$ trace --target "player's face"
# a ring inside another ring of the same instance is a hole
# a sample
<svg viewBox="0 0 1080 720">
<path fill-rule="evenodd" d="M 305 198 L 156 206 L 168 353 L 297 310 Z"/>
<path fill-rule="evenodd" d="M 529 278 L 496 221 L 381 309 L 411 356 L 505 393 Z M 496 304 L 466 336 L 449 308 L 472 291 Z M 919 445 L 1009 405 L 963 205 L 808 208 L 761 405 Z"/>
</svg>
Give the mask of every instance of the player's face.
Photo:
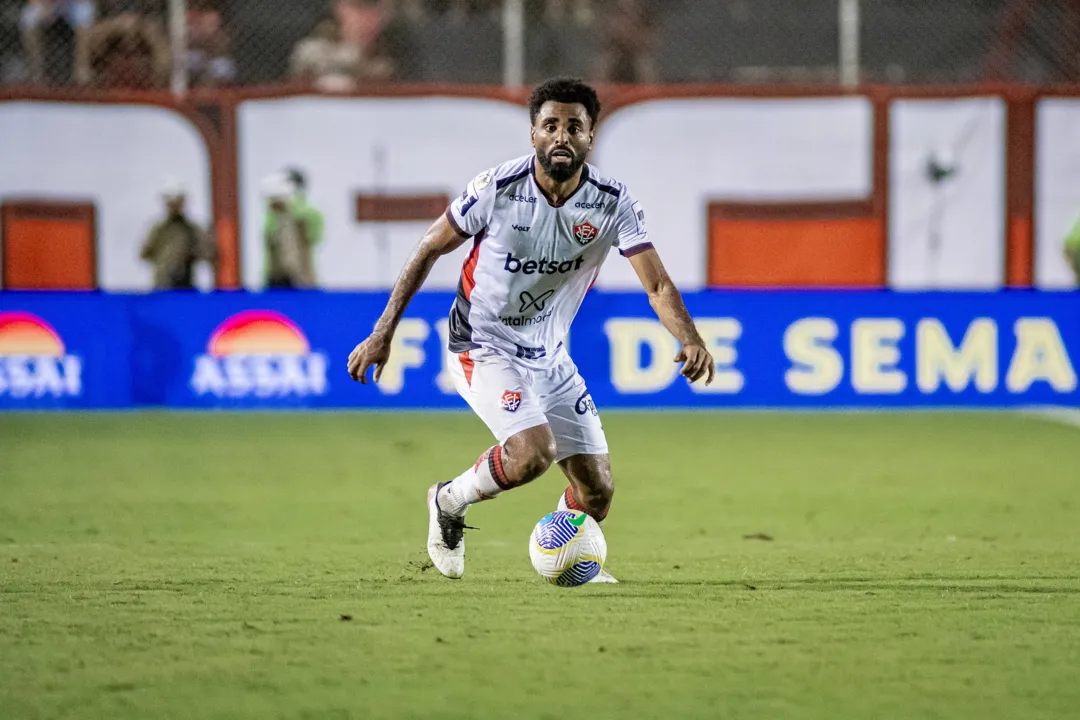
<svg viewBox="0 0 1080 720">
<path fill-rule="evenodd" d="M 585 163 L 588 153 L 592 148 L 593 134 L 590 120 L 584 106 L 579 103 L 563 103 L 548 101 L 541 107 L 531 131 L 532 142 L 539 162 L 545 173 L 557 182 L 564 182 L 572 178 Z"/>
</svg>

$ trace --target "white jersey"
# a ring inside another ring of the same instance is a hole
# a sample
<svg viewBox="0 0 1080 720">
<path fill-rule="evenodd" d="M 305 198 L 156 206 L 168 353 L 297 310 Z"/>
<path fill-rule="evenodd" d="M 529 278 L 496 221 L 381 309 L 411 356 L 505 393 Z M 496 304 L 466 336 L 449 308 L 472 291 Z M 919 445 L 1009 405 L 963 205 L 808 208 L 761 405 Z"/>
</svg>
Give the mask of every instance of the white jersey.
<svg viewBox="0 0 1080 720">
<path fill-rule="evenodd" d="M 473 239 L 473 247 L 463 266 L 456 299 L 450 314 L 450 352 L 461 353 L 483 347 L 494 347 L 517 357 L 529 365 L 544 367 L 553 362 L 587 292 L 613 246 L 627 257 L 653 247 L 649 243 L 642 209 L 622 184 L 600 176 L 591 165 L 584 165 L 580 187 L 559 206 L 552 205 L 540 189 L 534 175 L 533 154 L 503 164 L 476 177 L 446 211 L 447 220 L 461 236 Z"/>
</svg>

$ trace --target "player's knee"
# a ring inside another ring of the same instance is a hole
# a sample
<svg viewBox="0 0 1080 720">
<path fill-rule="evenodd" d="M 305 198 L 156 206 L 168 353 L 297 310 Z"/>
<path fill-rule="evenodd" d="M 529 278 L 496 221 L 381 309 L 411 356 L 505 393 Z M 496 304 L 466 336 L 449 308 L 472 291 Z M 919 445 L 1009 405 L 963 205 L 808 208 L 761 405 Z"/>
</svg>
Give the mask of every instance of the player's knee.
<svg viewBox="0 0 1080 720">
<path fill-rule="evenodd" d="M 554 461 L 556 456 L 556 444 L 554 438 L 550 436 L 540 439 L 529 448 L 527 463 L 527 473 L 530 480 L 538 477 L 542 475 L 547 471 Z"/>
<path fill-rule="evenodd" d="M 515 484 L 524 484 L 544 474 L 554 461 L 556 454 L 556 445 L 554 437 L 545 425 L 521 433 L 509 439 L 503 447 L 510 459 L 511 479 Z"/>
</svg>

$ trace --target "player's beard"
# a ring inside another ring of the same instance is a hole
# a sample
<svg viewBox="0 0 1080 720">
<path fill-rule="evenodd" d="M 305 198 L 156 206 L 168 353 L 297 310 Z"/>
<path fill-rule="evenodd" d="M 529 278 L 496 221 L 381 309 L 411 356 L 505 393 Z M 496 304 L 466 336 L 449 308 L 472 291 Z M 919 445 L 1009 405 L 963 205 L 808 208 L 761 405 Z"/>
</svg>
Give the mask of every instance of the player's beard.
<svg viewBox="0 0 1080 720">
<path fill-rule="evenodd" d="M 557 163 L 553 162 L 552 156 L 537 149 L 536 155 L 539 162 L 545 173 L 556 182 L 560 183 L 568 181 L 579 171 L 586 161 L 586 156 L 584 153 L 579 155 L 575 153 L 572 157 L 569 163 Z"/>
</svg>

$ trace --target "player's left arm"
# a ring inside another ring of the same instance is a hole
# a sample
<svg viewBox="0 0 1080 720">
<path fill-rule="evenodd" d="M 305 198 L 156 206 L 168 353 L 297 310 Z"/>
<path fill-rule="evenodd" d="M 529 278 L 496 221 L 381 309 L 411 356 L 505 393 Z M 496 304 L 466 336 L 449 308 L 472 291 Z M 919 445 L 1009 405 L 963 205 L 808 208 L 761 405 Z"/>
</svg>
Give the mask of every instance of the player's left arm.
<svg viewBox="0 0 1080 720">
<path fill-rule="evenodd" d="M 656 250 L 650 247 L 627 257 L 649 297 L 650 304 L 665 328 L 682 344 L 682 348 L 675 358 L 675 362 L 683 362 L 681 374 L 693 383 L 707 374 L 706 385 L 712 384 L 715 374 L 715 362 L 698 332 L 678 290 L 665 269 Z"/>
<path fill-rule="evenodd" d="M 678 290 L 667 273 L 649 238 L 643 209 L 625 187 L 621 187 L 617 225 L 617 248 L 629 260 L 649 298 L 650 304 L 663 325 L 681 344 L 682 348 L 674 359 L 676 363 L 684 363 L 680 373 L 692 383 L 707 375 L 706 384 L 711 384 L 715 376 L 715 362 L 698 332 Z"/>
</svg>

